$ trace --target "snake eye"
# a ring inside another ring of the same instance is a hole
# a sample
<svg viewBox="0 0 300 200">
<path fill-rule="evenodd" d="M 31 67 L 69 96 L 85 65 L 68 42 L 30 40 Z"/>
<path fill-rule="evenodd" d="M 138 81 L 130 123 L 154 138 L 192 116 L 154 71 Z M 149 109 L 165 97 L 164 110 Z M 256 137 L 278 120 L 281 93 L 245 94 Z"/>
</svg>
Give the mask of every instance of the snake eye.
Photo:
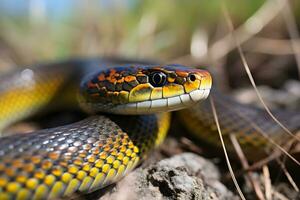
<svg viewBox="0 0 300 200">
<path fill-rule="evenodd" d="M 196 80 L 196 76 L 194 74 L 190 74 L 188 77 L 189 80 L 193 82 Z"/>
<path fill-rule="evenodd" d="M 151 85 L 155 87 L 159 87 L 165 85 L 166 81 L 166 74 L 165 74 L 162 72 L 152 72 L 149 76 L 149 81 Z"/>
</svg>

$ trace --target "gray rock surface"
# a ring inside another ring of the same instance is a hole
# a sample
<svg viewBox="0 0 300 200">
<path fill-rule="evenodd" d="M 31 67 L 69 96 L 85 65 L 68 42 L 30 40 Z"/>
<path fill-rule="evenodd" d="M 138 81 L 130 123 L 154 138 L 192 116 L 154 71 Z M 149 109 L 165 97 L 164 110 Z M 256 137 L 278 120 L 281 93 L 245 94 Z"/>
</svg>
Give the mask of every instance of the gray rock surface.
<svg viewBox="0 0 300 200">
<path fill-rule="evenodd" d="M 258 86 L 258 90 L 260 91 L 260 94 L 264 100 L 267 104 L 269 106 L 272 108 L 276 108 L 280 107 L 292 109 L 299 109 L 300 101 L 300 81 L 290 80 L 284 84 L 282 88 L 278 89 L 272 89 L 271 87 L 262 85 L 263 86 Z M 253 88 L 249 87 L 250 88 L 242 88 L 238 90 L 235 91 L 235 95 L 234 95 L 240 102 L 248 104 L 253 104 L 262 107 L 262 106 Z"/>
<path fill-rule="evenodd" d="M 143 169 L 139 168 L 132 172 L 116 185 L 116 186 L 113 190 L 101 197 L 101 199 L 135 200 L 139 199 L 146 200 L 159 199 L 163 200 L 174 199 L 184 200 L 189 199 L 239 199 L 238 197 L 233 195 L 219 180 L 220 175 L 218 170 L 210 161 L 192 153 L 184 153 L 162 160 Z"/>
</svg>

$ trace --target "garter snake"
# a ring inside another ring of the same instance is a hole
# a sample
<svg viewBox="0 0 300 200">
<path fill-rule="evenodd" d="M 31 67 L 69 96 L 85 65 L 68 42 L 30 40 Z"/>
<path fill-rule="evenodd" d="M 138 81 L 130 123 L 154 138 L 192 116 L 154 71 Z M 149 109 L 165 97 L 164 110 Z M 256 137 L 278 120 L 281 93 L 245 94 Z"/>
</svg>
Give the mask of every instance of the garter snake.
<svg viewBox="0 0 300 200">
<path fill-rule="evenodd" d="M 50 199 L 70 195 L 76 192 L 87 193 L 104 187 L 118 180 L 135 167 L 146 156 L 149 151 L 162 142 L 168 129 L 170 115 L 166 112 L 193 106 L 197 101 L 207 98 L 211 87 L 211 76 L 207 71 L 175 65 L 123 64 L 114 60 L 92 59 L 61 62 L 27 68 L 0 77 L 0 126 L 3 128 L 11 124 L 34 114 L 45 108 L 49 110 L 55 109 L 61 106 L 79 106 L 84 110 L 94 115 L 81 121 L 67 125 L 33 132 L 22 135 L 18 134 L 2 137 L 0 141 L 0 199 Z"/>
</svg>

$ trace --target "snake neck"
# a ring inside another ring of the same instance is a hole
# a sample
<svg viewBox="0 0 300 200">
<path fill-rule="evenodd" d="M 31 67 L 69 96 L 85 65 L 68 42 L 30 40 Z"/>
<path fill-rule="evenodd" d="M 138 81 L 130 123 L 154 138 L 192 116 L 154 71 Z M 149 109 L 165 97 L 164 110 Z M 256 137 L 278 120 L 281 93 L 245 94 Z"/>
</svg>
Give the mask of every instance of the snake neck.
<svg viewBox="0 0 300 200">
<path fill-rule="evenodd" d="M 112 115 L 109 116 L 122 130 L 128 134 L 134 144 L 136 144 L 141 154 L 139 155 L 147 155 L 150 149 L 153 149 L 153 146 L 158 146 L 162 143 L 166 136 L 170 125 L 170 121 L 171 113 L 161 113 L 156 115 L 148 115 L 126 116 L 124 119 L 124 116 Z"/>
</svg>

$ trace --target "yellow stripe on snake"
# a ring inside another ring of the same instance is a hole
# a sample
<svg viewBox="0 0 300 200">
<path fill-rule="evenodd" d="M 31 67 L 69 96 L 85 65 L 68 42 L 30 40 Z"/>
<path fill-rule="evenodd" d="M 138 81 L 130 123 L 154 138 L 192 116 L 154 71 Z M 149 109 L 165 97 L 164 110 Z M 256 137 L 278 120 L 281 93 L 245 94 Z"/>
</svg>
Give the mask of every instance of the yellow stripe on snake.
<svg viewBox="0 0 300 200">
<path fill-rule="evenodd" d="M 29 116 L 37 112 L 46 106 L 54 108 L 61 105 L 75 106 L 78 100 L 80 107 L 90 113 L 112 113 L 116 115 L 106 114 L 92 116 L 82 121 L 69 125 L 43 130 L 21 135 L 14 135 L 1 138 L 0 143 L 0 199 L 50 199 L 70 195 L 76 192 L 87 193 L 103 187 L 117 181 L 134 168 L 141 160 L 145 158 L 148 152 L 163 141 L 169 127 L 170 115 L 165 112 L 188 107 L 208 96 L 211 85 L 211 77 L 207 71 L 189 68 L 177 65 L 158 65 L 124 64 L 111 63 L 103 60 L 95 60 L 93 61 L 77 61 L 39 66 L 6 75 L 0 78 L 0 119 L 2 127 Z"/>
<path fill-rule="evenodd" d="M 87 193 L 104 187 L 117 181 L 137 166 L 140 161 L 146 158 L 147 154 L 164 140 L 169 127 L 170 117 L 169 111 L 187 108 L 179 112 L 178 116 L 191 132 L 210 143 L 218 146 L 216 130 L 209 105 L 196 103 L 207 98 L 211 88 L 211 76 L 207 71 L 174 65 L 128 64 L 128 61 L 103 59 L 88 59 L 86 60 L 75 60 L 32 67 L 0 76 L 0 125 L 2 129 L 15 122 L 33 115 L 39 112 L 67 106 L 72 107 L 78 106 L 87 112 L 95 115 L 76 123 L 54 128 L 41 130 L 26 134 L 5 136 L 0 139 L 0 199 L 50 199 L 58 197 L 68 196 L 76 192 Z M 237 116 L 236 112 L 243 113 L 250 119 L 263 126 L 264 130 L 276 141 L 284 141 L 284 133 L 276 124 L 272 122 L 262 110 L 240 104 L 219 94 L 214 92 L 217 108 L 219 112 L 221 125 L 224 129 L 225 135 L 234 132 L 248 153 L 252 151 L 253 159 L 263 156 L 268 142 L 251 127 L 248 122 Z M 280 112 L 279 114 L 287 127 L 294 132 L 299 130 L 300 113 Z M 287 115 L 289 120 L 284 119 Z"/>
</svg>

